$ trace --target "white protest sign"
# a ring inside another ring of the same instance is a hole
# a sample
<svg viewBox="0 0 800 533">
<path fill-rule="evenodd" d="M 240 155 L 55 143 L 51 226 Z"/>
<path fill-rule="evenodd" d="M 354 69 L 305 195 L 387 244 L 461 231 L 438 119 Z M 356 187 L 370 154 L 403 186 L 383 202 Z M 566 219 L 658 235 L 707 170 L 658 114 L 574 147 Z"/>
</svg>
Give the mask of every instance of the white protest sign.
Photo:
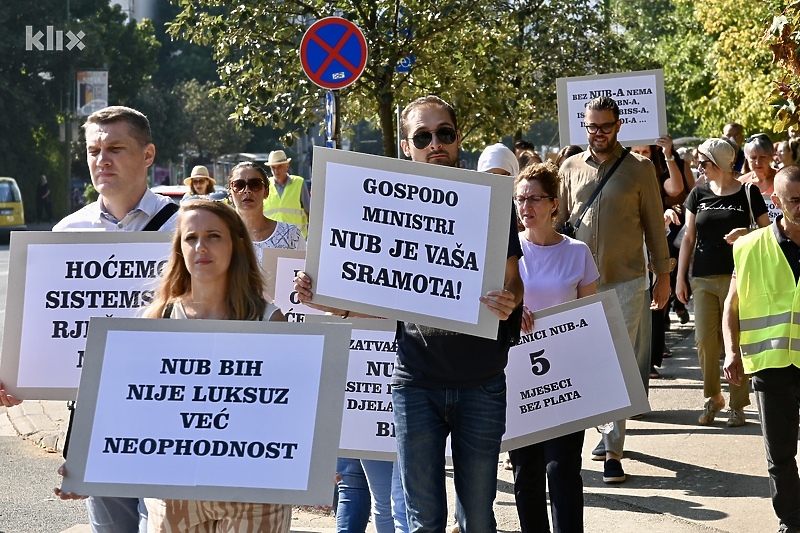
<svg viewBox="0 0 800 533">
<path fill-rule="evenodd" d="M 158 281 L 158 274 L 170 255 L 171 235 L 160 232 L 14 232 L 11 240 L 8 288 L 0 376 L 4 386 L 12 395 L 29 400 L 74 400 L 79 383 L 90 316 L 133 317 L 151 300 Z"/>
<path fill-rule="evenodd" d="M 300 302 L 294 289 L 294 284 L 293 280 L 297 272 L 304 269 L 305 261 L 305 251 L 282 249 L 263 249 L 262 272 L 266 272 L 265 279 L 267 292 L 274 300 L 274 304 L 279 307 L 289 322 L 304 322 L 306 315 L 323 315 L 323 312 L 305 305 Z"/>
<path fill-rule="evenodd" d="M 306 270 L 314 281 L 315 303 L 491 338 L 497 336 L 498 320 L 478 299 L 488 291 L 502 289 L 509 235 L 513 181 L 506 177 L 408 161 L 315 147 L 313 172 L 314 198 L 310 220 Z"/>
<path fill-rule="evenodd" d="M 578 145 L 586 148 L 588 141 L 585 125 L 585 107 L 589 100 L 601 96 L 609 96 L 616 101 L 620 109 L 620 118 L 622 125 L 618 135 L 619 142 L 628 146 L 653 144 L 657 138 L 667 133 L 666 111 L 663 70 L 651 70 L 556 79 L 557 92 L 560 144 L 564 146 L 569 145 Z"/>
<path fill-rule="evenodd" d="M 608 291 L 603 293 L 543 310 L 534 314 L 534 331 L 522 337 L 522 343 L 511 348 L 507 370 L 507 429 L 503 439 L 502 450 L 507 451 L 648 411 L 649 405 L 615 291 Z"/>
<path fill-rule="evenodd" d="M 337 455 L 350 328 L 348 324 L 311 325 L 261 322 L 92 318 L 67 464 L 68 477 L 63 480 L 62 490 L 88 495 L 97 495 L 319 505 L 330 504 L 331 478 Z"/>
<path fill-rule="evenodd" d="M 340 443 L 339 457 L 396 461 L 396 446 L 391 387 L 391 378 L 393 373 L 397 349 L 395 338 L 397 321 L 374 319 L 347 319 L 353 326 L 350 343 L 350 349 Z M 322 323 L 328 321 L 342 321 L 336 316 L 309 316 L 306 323 Z"/>
<path fill-rule="evenodd" d="M 766 205 L 770 223 L 774 222 L 778 215 L 782 214 L 781 208 L 778 208 L 772 199 L 770 194 L 762 194 L 762 196 Z"/>
</svg>

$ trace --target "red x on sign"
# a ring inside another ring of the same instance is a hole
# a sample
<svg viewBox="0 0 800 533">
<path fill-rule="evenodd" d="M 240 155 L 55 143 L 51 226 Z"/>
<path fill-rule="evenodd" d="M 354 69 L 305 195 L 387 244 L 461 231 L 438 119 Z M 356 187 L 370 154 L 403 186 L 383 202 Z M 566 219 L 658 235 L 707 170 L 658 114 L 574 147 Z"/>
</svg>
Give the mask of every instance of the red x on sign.
<svg viewBox="0 0 800 533">
<path fill-rule="evenodd" d="M 368 57 L 366 41 L 362 32 L 355 24 L 340 17 L 328 17 L 315 22 L 306 32 L 301 42 L 300 53 L 301 62 L 304 72 L 312 82 L 323 88 L 331 90 L 340 89 L 354 83 L 363 72 Z"/>
</svg>

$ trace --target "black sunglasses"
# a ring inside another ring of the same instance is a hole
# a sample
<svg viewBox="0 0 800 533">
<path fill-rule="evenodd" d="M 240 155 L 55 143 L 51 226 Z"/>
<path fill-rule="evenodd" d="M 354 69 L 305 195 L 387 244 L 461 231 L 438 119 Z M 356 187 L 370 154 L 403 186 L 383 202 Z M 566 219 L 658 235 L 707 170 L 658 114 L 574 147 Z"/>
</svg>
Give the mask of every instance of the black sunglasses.
<svg viewBox="0 0 800 533">
<path fill-rule="evenodd" d="M 601 124 L 586 124 L 585 127 L 589 134 L 596 134 L 600 131 L 605 134 L 609 134 L 613 132 L 615 126 L 617 125 L 617 121 L 614 122 Z"/>
<path fill-rule="evenodd" d="M 259 178 L 251 178 L 247 180 L 241 179 L 234 180 L 230 182 L 230 188 L 233 192 L 237 193 L 241 193 L 248 187 L 252 192 L 256 192 L 261 191 L 264 187 L 264 181 Z"/>
<path fill-rule="evenodd" d="M 417 149 L 423 149 L 427 147 L 431 144 L 434 134 L 441 143 L 447 145 L 453 144 L 457 138 L 457 132 L 452 128 L 446 126 L 435 131 L 426 131 L 415 134 L 414 136 L 410 138 Z"/>
</svg>

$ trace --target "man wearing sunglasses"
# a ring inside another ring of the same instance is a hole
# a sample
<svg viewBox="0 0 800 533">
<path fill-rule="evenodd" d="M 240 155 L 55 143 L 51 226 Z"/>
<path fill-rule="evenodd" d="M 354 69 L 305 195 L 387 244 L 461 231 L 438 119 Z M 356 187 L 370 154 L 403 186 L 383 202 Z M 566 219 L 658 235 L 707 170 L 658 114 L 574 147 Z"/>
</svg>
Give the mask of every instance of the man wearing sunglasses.
<svg viewBox="0 0 800 533">
<path fill-rule="evenodd" d="M 277 150 L 270 153 L 267 164 L 271 171 L 272 177 L 269 181 L 269 193 L 263 203 L 264 215 L 272 220 L 285 222 L 297 226 L 301 231 L 305 239 L 307 234 L 310 203 L 310 194 L 302 176 L 290 175 L 289 171 L 291 158 L 288 158 L 283 150 Z"/>
<path fill-rule="evenodd" d="M 509 240 L 503 290 L 491 291 L 480 300 L 501 319 L 498 339 L 486 339 L 405 322 L 398 323 L 398 351 L 392 383 L 392 393 L 399 460 L 410 530 L 417 532 L 442 532 L 448 523 L 445 487 L 445 443 L 449 433 L 451 437 L 456 493 L 456 513 L 461 533 L 490 533 L 496 531 L 493 507 L 497 486 L 497 465 L 501 439 L 505 429 L 506 387 L 504 370 L 510 343 L 511 327 L 508 317 L 522 300 L 522 285 L 517 262 L 521 254 L 513 206 L 508 235 L 495 237 Z M 460 138 L 454 109 L 438 97 L 428 96 L 412 102 L 401 114 L 401 146 L 404 154 L 414 161 L 454 167 L 458 166 Z"/>
<path fill-rule="evenodd" d="M 619 164 L 585 214 L 575 236 L 589 246 L 599 270 L 598 291 L 616 290 L 643 382 L 648 389 L 650 366 L 650 309 L 662 309 L 670 296 L 670 258 L 665 235 L 660 188 L 652 162 L 645 157 L 624 151 L 617 138 L 621 126 L 618 104 L 610 97 L 599 97 L 587 102 L 585 118 L 589 150 L 566 159 L 560 170 L 561 179 L 560 204 L 566 207 L 559 215 L 558 226 L 563 225 L 568 218 L 573 225 L 600 182 L 618 161 Z M 612 430 L 606 434 L 592 453 L 594 460 L 605 460 L 603 482 L 622 483 L 626 478 L 621 462 L 626 428 L 623 420 L 614 423 Z M 651 264 L 657 279 L 652 291 L 652 303 L 648 291 L 647 266 L 643 251 L 646 242 Z"/>
</svg>

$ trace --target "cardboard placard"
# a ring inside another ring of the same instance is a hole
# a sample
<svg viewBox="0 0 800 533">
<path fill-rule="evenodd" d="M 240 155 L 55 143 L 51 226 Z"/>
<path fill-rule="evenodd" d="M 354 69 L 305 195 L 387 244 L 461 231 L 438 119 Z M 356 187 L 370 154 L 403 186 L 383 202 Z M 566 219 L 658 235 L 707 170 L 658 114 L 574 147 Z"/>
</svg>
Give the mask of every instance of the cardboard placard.
<svg viewBox="0 0 800 533">
<path fill-rule="evenodd" d="M 314 147 L 314 199 L 311 210 L 306 269 L 314 283 L 315 303 L 490 338 L 496 338 L 499 320 L 478 299 L 488 291 L 502 289 L 504 277 L 512 203 L 513 181 L 507 177 L 383 157 Z"/>
<path fill-rule="evenodd" d="M 329 505 L 338 447 L 350 331 L 349 324 L 305 324 L 204 320 L 165 320 L 93 318 L 86 350 L 86 365 L 83 371 L 62 490 L 87 495 L 166 498 L 317 505 Z"/>
<path fill-rule="evenodd" d="M 323 312 L 300 303 L 294 290 L 294 284 L 293 280 L 297 272 L 304 269 L 306 255 L 305 251 L 282 249 L 264 249 L 262 263 L 262 272 L 269 273 L 265 275 L 266 289 L 269 296 L 273 298 L 275 305 L 279 307 L 289 322 L 304 322 L 306 315 L 323 315 Z"/>
<path fill-rule="evenodd" d="M 624 145 L 629 146 L 654 144 L 657 138 L 667 133 L 666 109 L 663 70 L 651 70 L 556 79 L 559 125 L 560 146 L 577 145 L 586 148 L 588 143 L 584 120 L 585 116 L 585 106 L 589 100 L 599 96 L 609 96 L 616 101 L 620 109 L 620 118 L 622 125 L 618 135 L 618 141 Z"/>
<path fill-rule="evenodd" d="M 28 400 L 74 400 L 80 379 L 86 337 L 90 318 L 95 316 L 134 317 L 150 300 L 159 280 L 159 272 L 170 256 L 171 235 L 163 232 L 14 232 L 11 237 L 8 288 L 2 354 L 0 361 L 0 379 L 11 395 Z"/>
<path fill-rule="evenodd" d="M 504 452 L 645 412 L 650 409 L 617 296 L 613 290 L 556 306 L 534 313 L 534 331 L 522 337 L 522 343 L 511 348 L 507 370 L 507 427 L 502 446 Z"/>
</svg>

